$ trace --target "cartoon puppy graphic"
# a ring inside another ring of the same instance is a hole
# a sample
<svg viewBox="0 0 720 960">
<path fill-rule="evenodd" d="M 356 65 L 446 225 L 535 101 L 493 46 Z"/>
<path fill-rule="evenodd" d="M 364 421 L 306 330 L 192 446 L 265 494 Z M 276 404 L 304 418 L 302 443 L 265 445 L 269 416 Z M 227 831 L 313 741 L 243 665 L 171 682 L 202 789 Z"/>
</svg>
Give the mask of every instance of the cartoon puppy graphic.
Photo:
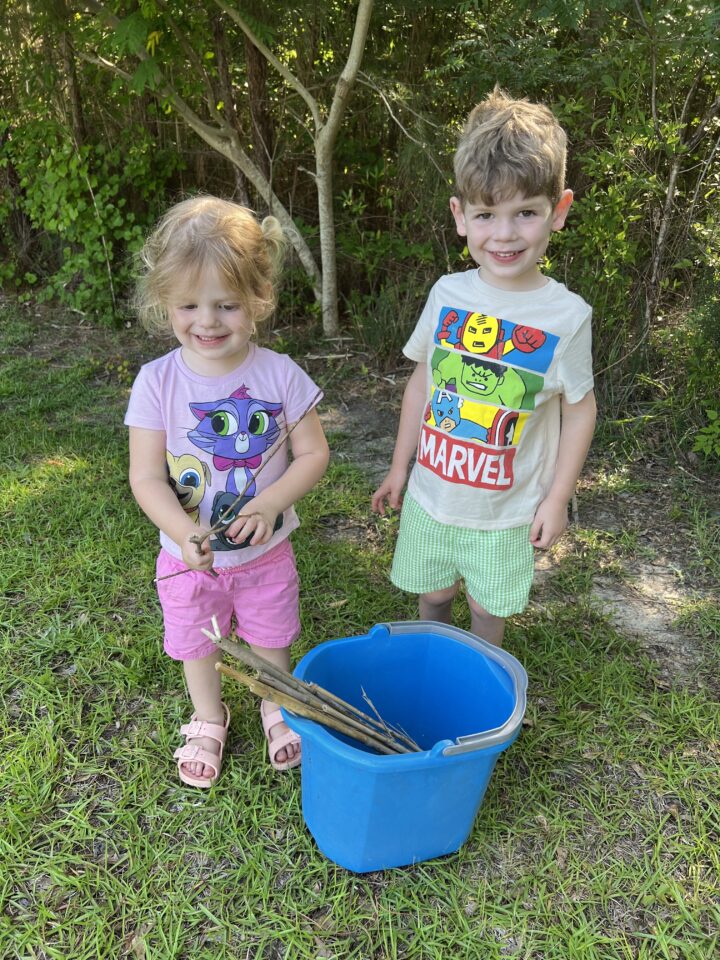
<svg viewBox="0 0 720 960">
<path fill-rule="evenodd" d="M 166 451 L 166 457 L 170 484 L 182 507 L 195 523 L 199 522 L 199 506 L 204 496 L 206 485 L 211 484 L 211 473 L 207 464 L 191 454 L 183 454 L 176 457 L 170 451 Z"/>
</svg>

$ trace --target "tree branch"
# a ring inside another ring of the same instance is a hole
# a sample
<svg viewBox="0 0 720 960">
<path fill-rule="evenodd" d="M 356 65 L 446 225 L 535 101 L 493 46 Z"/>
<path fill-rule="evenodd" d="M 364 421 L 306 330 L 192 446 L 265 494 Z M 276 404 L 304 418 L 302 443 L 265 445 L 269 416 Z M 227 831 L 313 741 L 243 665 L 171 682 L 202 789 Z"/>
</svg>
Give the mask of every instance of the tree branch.
<svg viewBox="0 0 720 960">
<path fill-rule="evenodd" d="M 320 300 L 321 273 L 307 244 L 291 216 L 273 190 L 268 180 L 242 148 L 237 133 L 222 116 L 218 116 L 218 126 L 213 126 L 204 122 L 161 74 L 162 80 L 154 94 L 163 96 L 192 129 L 217 152 L 224 156 L 242 171 L 280 222 L 312 283 L 315 296 Z M 83 58 L 114 72 L 129 82 L 133 76 L 113 62 L 99 56 L 93 58 L 86 54 L 80 54 Z M 119 24 L 119 19 L 94 0 L 87 0 L 88 6 L 115 29 Z M 145 50 L 137 52 L 138 60 L 149 59 Z"/>
<path fill-rule="evenodd" d="M 359 0 L 358 7 L 351 45 L 345 66 L 338 80 L 329 115 L 322 134 L 327 147 L 331 148 L 337 136 L 345 109 L 359 70 L 362 59 L 373 6 L 373 0 Z"/>
<path fill-rule="evenodd" d="M 428 149 L 425 143 L 412 136 L 395 114 L 386 95 L 380 87 L 366 74 L 361 74 L 358 82 L 368 87 L 373 90 L 379 95 L 385 106 L 391 119 L 396 123 L 407 139 L 419 146 L 426 155 L 444 181 L 447 179 L 447 172 L 443 171 Z M 401 101 L 406 108 L 421 120 L 425 119 L 418 114 Z"/>
<path fill-rule="evenodd" d="M 720 95 L 715 100 L 708 108 L 704 115 L 701 119 L 695 132 L 687 143 L 685 150 L 689 153 L 696 148 L 705 135 L 707 126 L 710 122 L 720 111 Z"/>
</svg>

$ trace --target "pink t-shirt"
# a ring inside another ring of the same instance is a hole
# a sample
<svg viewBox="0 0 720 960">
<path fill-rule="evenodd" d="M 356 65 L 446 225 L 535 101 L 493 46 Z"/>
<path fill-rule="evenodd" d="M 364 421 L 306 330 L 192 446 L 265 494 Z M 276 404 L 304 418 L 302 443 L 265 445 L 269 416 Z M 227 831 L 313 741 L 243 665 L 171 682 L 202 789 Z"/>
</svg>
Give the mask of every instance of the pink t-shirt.
<svg viewBox="0 0 720 960">
<path fill-rule="evenodd" d="M 323 396 L 316 384 L 290 357 L 250 343 L 247 356 L 240 366 L 223 377 L 207 377 L 194 372 L 183 361 L 180 347 L 142 367 L 133 385 L 125 419 L 128 426 L 165 432 L 169 481 L 184 509 L 196 522 L 207 528 L 232 515 L 224 512 L 249 483 L 244 499 L 234 508 L 233 517 L 249 499 L 276 481 L 287 470 L 289 441 L 273 452 L 289 425 L 297 421 L 315 398 L 314 406 Z M 263 546 L 243 546 L 230 543 L 221 532 L 210 541 L 216 567 L 232 567 L 251 561 L 287 538 L 299 523 L 294 507 L 289 507 L 279 519 L 273 537 Z M 160 531 L 161 545 L 174 556 L 182 559 L 180 547 Z M 261 464 L 267 464 L 257 476 Z"/>
</svg>

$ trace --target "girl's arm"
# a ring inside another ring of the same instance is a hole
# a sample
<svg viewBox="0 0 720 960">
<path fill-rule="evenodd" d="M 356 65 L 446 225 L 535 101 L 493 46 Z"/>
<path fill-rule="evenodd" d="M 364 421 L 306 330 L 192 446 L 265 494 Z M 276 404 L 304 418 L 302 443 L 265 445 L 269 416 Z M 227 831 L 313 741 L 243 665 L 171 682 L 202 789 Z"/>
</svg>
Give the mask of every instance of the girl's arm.
<svg viewBox="0 0 720 960">
<path fill-rule="evenodd" d="M 272 537 L 277 516 L 297 501 L 314 487 L 326 471 L 330 455 L 328 445 L 317 413 L 315 409 L 308 412 L 292 431 L 289 440 L 292 453 L 292 460 L 284 474 L 245 505 L 236 519 L 227 529 L 226 536 L 240 543 L 252 534 L 250 545 L 261 545 Z"/>
<path fill-rule="evenodd" d="M 390 470 L 372 497 L 370 509 L 384 515 L 386 499 L 390 507 L 399 508 L 402 502 L 402 492 L 406 482 L 409 463 L 416 452 L 422 422 L 423 412 L 427 403 L 427 363 L 417 363 L 404 391 L 397 436 Z"/>
<path fill-rule="evenodd" d="M 578 403 L 571 404 L 562 398 L 560 440 L 554 480 L 548 494 L 537 509 L 530 531 L 530 541 L 537 549 L 547 549 L 555 543 L 567 527 L 567 506 L 575 491 L 575 487 L 590 446 L 596 422 L 596 403 L 594 393 L 591 389 Z"/>
<path fill-rule="evenodd" d="M 166 456 L 166 436 L 164 431 L 129 427 L 130 468 L 129 477 L 131 489 L 139 505 L 151 521 L 181 548 L 184 562 L 192 569 L 207 570 L 212 567 L 213 554 L 207 540 L 200 547 L 188 541 L 190 537 L 206 531 L 192 521 L 182 508 L 169 483 Z"/>
</svg>

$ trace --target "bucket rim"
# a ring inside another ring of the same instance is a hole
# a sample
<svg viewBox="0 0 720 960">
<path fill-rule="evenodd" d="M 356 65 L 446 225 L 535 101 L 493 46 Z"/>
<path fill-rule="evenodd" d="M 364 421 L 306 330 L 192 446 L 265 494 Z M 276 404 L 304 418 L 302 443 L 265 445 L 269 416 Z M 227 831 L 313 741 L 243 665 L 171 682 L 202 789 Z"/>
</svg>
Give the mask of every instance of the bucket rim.
<svg viewBox="0 0 720 960">
<path fill-rule="evenodd" d="M 513 655 L 499 647 L 461 628 L 432 620 L 410 621 L 390 622 L 382 624 L 390 634 L 402 635 L 424 629 L 461 642 L 477 650 L 506 670 L 513 682 L 515 697 L 515 707 L 505 722 L 497 727 L 479 733 L 460 736 L 442 750 L 444 757 L 507 744 L 517 735 L 525 713 L 528 681 L 527 673 L 522 665 Z"/>
<path fill-rule="evenodd" d="M 307 663 L 313 659 L 316 650 L 328 643 L 359 640 L 381 631 L 394 635 L 425 632 L 431 632 L 460 642 L 477 650 L 500 666 L 510 677 L 513 684 L 515 699 L 514 708 L 505 722 L 497 727 L 473 734 L 458 736 L 455 741 L 442 740 L 425 751 L 418 753 L 382 756 L 385 761 L 407 761 L 412 758 L 418 760 L 431 754 L 435 755 L 442 744 L 442 756 L 451 756 L 496 748 L 502 750 L 517 737 L 525 714 L 528 677 L 523 665 L 510 653 L 463 629 L 436 621 L 424 620 L 378 623 L 365 634 L 325 641 L 315 647 L 301 658 L 294 670 L 295 675 L 302 674 Z M 347 752 L 355 757 L 366 757 L 376 762 L 377 757 L 345 743 L 334 736 L 320 723 L 298 716 L 282 709 L 286 720 L 302 737 L 303 729 L 311 729 L 321 736 L 324 742 L 343 753 Z"/>
</svg>

